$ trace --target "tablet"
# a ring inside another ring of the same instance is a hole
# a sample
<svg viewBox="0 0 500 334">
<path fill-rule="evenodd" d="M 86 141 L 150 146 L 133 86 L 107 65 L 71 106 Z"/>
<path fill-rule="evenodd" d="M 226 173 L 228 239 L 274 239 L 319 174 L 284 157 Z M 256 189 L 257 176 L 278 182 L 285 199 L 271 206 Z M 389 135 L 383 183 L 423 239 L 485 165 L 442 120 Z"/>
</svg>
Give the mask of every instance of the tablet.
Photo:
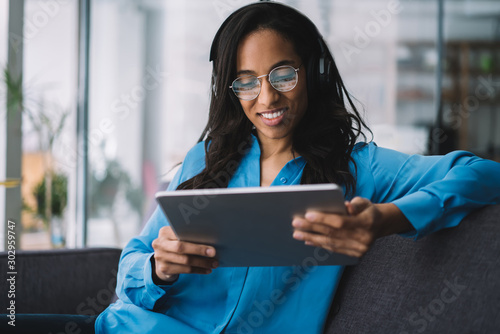
<svg viewBox="0 0 500 334">
<path fill-rule="evenodd" d="M 215 246 L 219 267 L 280 266 L 347 265 L 357 264 L 358 258 L 330 252 L 322 248 L 308 246 L 292 237 L 294 229 L 291 224 L 294 216 L 303 216 L 307 210 L 316 210 L 332 213 L 345 213 L 343 194 L 341 188 L 334 184 L 306 185 L 189 190 L 162 192 L 156 194 L 157 200 L 179 240 Z"/>
</svg>

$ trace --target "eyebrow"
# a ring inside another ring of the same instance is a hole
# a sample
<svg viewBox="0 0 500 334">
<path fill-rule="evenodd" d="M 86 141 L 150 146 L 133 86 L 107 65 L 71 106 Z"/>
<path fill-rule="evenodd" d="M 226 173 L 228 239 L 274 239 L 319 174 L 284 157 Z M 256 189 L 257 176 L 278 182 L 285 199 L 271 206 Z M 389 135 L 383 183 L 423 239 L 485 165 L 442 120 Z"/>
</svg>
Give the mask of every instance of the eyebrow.
<svg viewBox="0 0 500 334">
<path fill-rule="evenodd" d="M 283 60 L 281 61 L 280 61 L 271 66 L 270 71 L 275 68 L 280 66 L 287 65 L 293 65 L 295 61 L 291 60 Z M 253 71 L 249 70 L 241 70 L 236 73 L 237 76 L 246 75 L 253 75 L 257 74 Z"/>
</svg>

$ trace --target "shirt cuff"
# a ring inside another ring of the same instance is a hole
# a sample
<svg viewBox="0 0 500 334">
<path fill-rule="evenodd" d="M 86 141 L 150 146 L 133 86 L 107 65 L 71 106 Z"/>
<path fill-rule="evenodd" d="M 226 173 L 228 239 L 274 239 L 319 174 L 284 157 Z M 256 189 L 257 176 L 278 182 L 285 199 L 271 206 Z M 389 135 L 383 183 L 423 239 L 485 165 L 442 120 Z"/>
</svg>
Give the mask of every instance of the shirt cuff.
<svg viewBox="0 0 500 334">
<path fill-rule="evenodd" d="M 444 207 L 439 199 L 430 193 L 422 191 L 419 191 L 403 197 L 392 202 L 397 206 L 416 230 L 405 233 L 401 233 L 401 236 L 413 238 L 416 240 L 421 238 L 435 231 L 441 229 L 433 223 L 440 218 L 444 212 Z"/>
<path fill-rule="evenodd" d="M 151 259 L 154 254 L 153 252 L 147 259 L 144 268 L 144 280 L 145 286 L 149 301 L 146 304 L 148 308 L 152 310 L 157 300 L 164 296 L 166 294 L 166 290 L 171 286 L 169 285 L 162 286 L 156 285 L 153 281 L 152 274 L 152 270 Z"/>
<path fill-rule="evenodd" d="M 167 287 L 171 285 L 177 281 L 179 277 L 178 273 L 173 275 L 170 275 L 170 278 L 163 280 L 158 278 L 157 282 L 156 283 L 154 277 L 153 279 L 153 283 L 161 287 Z M 154 255 L 149 258 L 151 266 L 153 269 Z M 158 284 L 158 280 L 159 281 L 164 284 Z M 153 276 L 152 270 L 151 268 L 151 272 L 152 276 Z"/>
</svg>

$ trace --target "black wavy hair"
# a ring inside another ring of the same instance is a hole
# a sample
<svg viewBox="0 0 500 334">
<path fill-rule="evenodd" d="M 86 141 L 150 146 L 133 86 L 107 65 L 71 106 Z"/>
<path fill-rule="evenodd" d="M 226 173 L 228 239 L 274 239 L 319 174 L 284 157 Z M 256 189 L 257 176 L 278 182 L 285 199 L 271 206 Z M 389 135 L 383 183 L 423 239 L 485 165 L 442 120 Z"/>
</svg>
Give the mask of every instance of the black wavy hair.
<svg viewBox="0 0 500 334">
<path fill-rule="evenodd" d="M 322 38 L 314 24 L 305 16 L 291 7 L 281 4 L 269 2 L 261 2 L 245 6 L 232 13 L 222 25 L 214 39 L 210 57 L 213 62 L 212 91 L 208 122 L 200 137 L 198 142 L 205 140 L 206 166 L 202 172 L 179 185 L 177 189 L 188 189 L 226 187 L 230 179 L 249 146 L 252 124 L 246 116 L 238 99 L 229 88 L 236 75 L 237 48 L 241 40 L 254 31 L 262 29 L 270 29 L 277 32 L 292 44 L 306 68 L 307 75 L 308 109 L 293 134 L 292 149 L 307 161 L 301 181 L 302 184 L 322 183 L 335 183 L 345 186 L 346 195 L 355 193 L 355 178 L 348 167 L 352 160 L 351 154 L 358 137 L 363 134 L 363 128 L 369 130 L 363 121 L 343 83 L 332 56 L 327 47 L 320 44 Z M 319 59 L 323 54 L 332 62 L 328 83 L 320 83 L 318 69 Z"/>
</svg>

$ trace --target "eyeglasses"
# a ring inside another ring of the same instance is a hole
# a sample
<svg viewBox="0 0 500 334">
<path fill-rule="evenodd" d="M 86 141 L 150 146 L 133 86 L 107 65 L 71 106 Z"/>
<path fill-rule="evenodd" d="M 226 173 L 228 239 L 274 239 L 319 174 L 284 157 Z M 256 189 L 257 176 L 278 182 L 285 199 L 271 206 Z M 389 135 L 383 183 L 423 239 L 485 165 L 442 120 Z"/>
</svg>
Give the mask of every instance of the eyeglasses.
<svg viewBox="0 0 500 334">
<path fill-rule="evenodd" d="M 269 74 L 259 76 L 247 75 L 239 77 L 233 81 L 230 87 L 238 98 L 245 101 L 249 101 L 257 98 L 261 90 L 261 78 L 268 77 L 268 80 L 274 89 L 281 92 L 287 92 L 292 90 L 297 85 L 298 79 L 298 73 L 300 66 L 297 68 L 287 65 L 283 65 L 272 69 Z"/>
</svg>

